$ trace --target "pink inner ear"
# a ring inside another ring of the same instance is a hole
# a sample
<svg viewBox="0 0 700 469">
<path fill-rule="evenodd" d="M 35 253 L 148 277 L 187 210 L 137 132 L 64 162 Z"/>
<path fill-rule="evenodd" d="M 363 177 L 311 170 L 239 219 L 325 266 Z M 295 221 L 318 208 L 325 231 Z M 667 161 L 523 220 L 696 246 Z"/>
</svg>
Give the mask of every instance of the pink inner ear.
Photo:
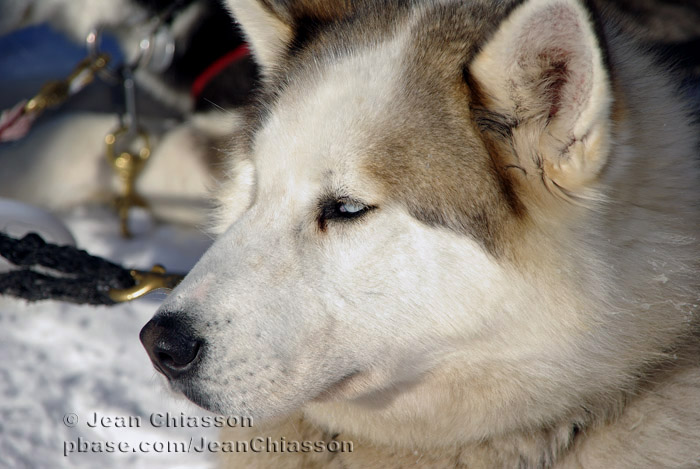
<svg viewBox="0 0 700 469">
<path fill-rule="evenodd" d="M 583 32 L 582 19 L 578 12 L 569 5 L 563 4 L 555 4 L 543 9 L 530 17 L 522 26 L 521 34 L 516 38 L 515 47 L 518 66 L 525 72 L 523 79 L 530 82 L 522 84 L 531 89 L 542 102 L 543 106 L 548 107 L 548 116 L 551 118 L 566 113 L 567 120 L 576 118 L 590 96 L 592 88 L 592 74 L 593 70 L 591 46 Z"/>
<path fill-rule="evenodd" d="M 539 89 L 543 99 L 550 105 L 548 118 L 552 118 L 560 112 L 565 85 L 569 82 L 571 75 L 569 67 L 569 59 L 562 49 L 550 49 L 542 51 L 538 56 L 537 60 L 541 67 L 542 72 L 539 78 Z"/>
</svg>

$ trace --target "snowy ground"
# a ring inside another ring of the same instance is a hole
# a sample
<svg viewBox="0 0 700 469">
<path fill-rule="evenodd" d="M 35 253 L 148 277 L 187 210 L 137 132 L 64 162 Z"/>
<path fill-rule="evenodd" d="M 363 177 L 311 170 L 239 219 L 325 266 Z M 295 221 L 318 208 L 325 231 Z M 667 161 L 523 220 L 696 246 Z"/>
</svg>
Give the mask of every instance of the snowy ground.
<svg viewBox="0 0 700 469">
<path fill-rule="evenodd" d="M 138 338 L 139 329 L 151 318 L 165 294 L 153 293 L 147 297 L 128 304 L 111 307 L 80 306 L 55 302 L 26 303 L 0 296 L 0 468 L 206 468 L 212 466 L 212 454 L 172 452 L 156 452 L 160 444 L 194 441 L 194 447 L 202 437 L 214 440 L 218 437 L 212 428 L 165 428 L 152 426 L 149 420 L 152 414 L 169 412 L 175 416 L 201 416 L 205 413 L 166 390 L 161 378 L 154 370 Z M 69 213 L 64 219 L 81 248 L 129 266 L 147 269 L 155 263 L 163 263 L 169 270 L 184 272 L 190 268 L 210 243 L 210 239 L 198 230 L 149 224 L 143 218 L 139 225 L 140 236 L 130 241 L 120 239 L 117 218 L 108 209 L 84 208 Z M 78 438 L 92 442 L 129 442 L 127 452 L 99 453 L 89 452 L 64 454 Z M 140 428 L 88 427 L 94 413 L 100 416 L 120 417 L 141 416 Z M 77 415 L 77 425 L 69 428 L 64 419 L 70 424 Z M 134 448 L 144 441 L 147 447 Z"/>
</svg>

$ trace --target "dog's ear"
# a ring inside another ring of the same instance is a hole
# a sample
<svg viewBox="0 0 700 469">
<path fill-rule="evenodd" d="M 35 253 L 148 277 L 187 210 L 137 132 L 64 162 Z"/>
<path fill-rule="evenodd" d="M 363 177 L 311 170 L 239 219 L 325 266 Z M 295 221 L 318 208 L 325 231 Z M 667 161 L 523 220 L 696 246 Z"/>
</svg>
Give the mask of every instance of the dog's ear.
<svg viewBox="0 0 700 469">
<path fill-rule="evenodd" d="M 519 166 L 532 174 L 544 175 L 543 180 L 571 194 L 584 194 L 605 163 L 609 149 L 611 86 L 603 51 L 599 45 L 591 15 L 577 0 L 527 0 L 511 12 L 469 66 L 469 77 L 474 83 L 475 102 L 493 116 L 500 116 L 507 124 Z"/>
<path fill-rule="evenodd" d="M 267 2 L 260 0 L 226 0 L 226 4 L 232 15 L 240 24 L 246 37 L 256 61 L 265 73 L 275 64 L 284 53 L 293 37 L 292 26 Z"/>
<path fill-rule="evenodd" d="M 275 67 L 290 49 L 296 47 L 323 28 L 324 24 L 343 18 L 353 10 L 353 4 L 347 0 L 225 0 L 227 6 L 235 19 L 239 22 L 250 45 L 255 58 L 265 74 Z"/>
</svg>

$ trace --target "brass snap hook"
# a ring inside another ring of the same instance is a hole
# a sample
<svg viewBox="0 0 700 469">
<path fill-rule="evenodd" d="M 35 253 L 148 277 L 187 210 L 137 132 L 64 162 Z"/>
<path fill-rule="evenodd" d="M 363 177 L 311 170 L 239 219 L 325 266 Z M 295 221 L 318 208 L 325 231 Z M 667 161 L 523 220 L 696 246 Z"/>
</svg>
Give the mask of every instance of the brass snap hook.
<svg viewBox="0 0 700 469">
<path fill-rule="evenodd" d="M 117 151 L 116 146 L 117 142 L 125 137 L 130 137 L 128 128 L 123 126 L 105 137 L 107 159 L 121 180 L 122 184 L 122 193 L 115 198 L 115 203 L 120 219 L 122 235 L 127 238 L 131 236 L 128 226 L 128 213 L 131 208 L 137 206 L 147 208 L 148 205 L 144 198 L 137 193 L 135 183 L 151 154 L 151 148 L 148 134 L 142 130 L 137 131 L 136 135 L 142 140 L 142 145 L 136 153 L 127 150 Z"/>
<path fill-rule="evenodd" d="M 133 300 L 157 289 L 174 289 L 182 280 L 185 275 L 173 274 L 167 274 L 165 268 L 161 265 L 156 264 L 150 271 L 131 270 L 130 275 L 135 279 L 135 286 L 125 289 L 110 289 L 108 293 L 109 297 L 115 302 L 124 302 Z"/>
</svg>

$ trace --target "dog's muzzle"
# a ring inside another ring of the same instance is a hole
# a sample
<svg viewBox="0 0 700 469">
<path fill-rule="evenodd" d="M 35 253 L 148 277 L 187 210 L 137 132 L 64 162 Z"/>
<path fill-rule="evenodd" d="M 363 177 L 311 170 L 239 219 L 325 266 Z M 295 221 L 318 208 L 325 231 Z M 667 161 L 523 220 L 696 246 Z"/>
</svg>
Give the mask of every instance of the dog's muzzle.
<svg viewBox="0 0 700 469">
<path fill-rule="evenodd" d="M 163 315 L 157 315 L 148 322 L 142 329 L 140 333 L 140 339 L 148 354 L 155 368 L 171 380 L 179 378 L 194 369 L 199 361 L 202 354 L 203 340 L 196 338 L 192 327 L 184 321 L 171 313 Z"/>
</svg>

